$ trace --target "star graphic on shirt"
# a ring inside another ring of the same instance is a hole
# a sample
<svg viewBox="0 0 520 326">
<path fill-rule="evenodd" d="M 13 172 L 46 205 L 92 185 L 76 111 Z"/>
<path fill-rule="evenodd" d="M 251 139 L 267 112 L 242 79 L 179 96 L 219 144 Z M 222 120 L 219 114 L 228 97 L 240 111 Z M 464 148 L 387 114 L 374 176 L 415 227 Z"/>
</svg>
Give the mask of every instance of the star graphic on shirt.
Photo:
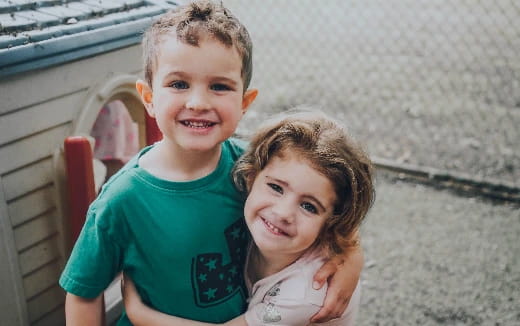
<svg viewBox="0 0 520 326">
<path fill-rule="evenodd" d="M 216 264 L 217 260 L 216 259 L 212 259 L 205 264 L 203 265 L 207 266 L 209 271 L 216 269 Z"/>
<path fill-rule="evenodd" d="M 237 227 L 236 228 L 235 227 L 231 233 L 231 235 L 232 235 L 234 239 L 238 239 L 240 235 L 241 231 L 241 229 Z"/>
<path fill-rule="evenodd" d="M 241 267 L 244 263 L 246 253 L 249 239 L 249 234 L 246 229 L 243 219 L 238 219 L 230 225 L 226 227 L 223 233 L 227 247 L 220 246 L 213 252 L 203 252 L 197 255 L 192 258 L 191 279 L 194 296 L 198 307 L 211 307 L 225 302 L 236 295 L 244 299 L 247 291 L 243 283 Z"/>
<path fill-rule="evenodd" d="M 234 264 L 232 268 L 230 268 L 229 272 L 233 275 L 231 276 L 235 276 L 237 273 L 237 266 L 235 265 Z"/>
<path fill-rule="evenodd" d="M 215 298 L 215 294 L 217 290 L 216 288 L 209 288 L 207 291 L 203 292 L 208 298 L 209 299 Z"/>
</svg>

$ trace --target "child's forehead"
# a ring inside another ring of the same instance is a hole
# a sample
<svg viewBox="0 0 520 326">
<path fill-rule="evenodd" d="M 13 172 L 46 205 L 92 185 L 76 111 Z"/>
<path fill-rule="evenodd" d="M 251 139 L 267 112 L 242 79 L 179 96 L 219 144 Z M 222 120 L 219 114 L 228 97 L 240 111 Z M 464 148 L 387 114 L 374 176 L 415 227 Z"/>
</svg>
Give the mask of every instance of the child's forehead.
<svg viewBox="0 0 520 326">
<path fill-rule="evenodd" d="M 205 45 L 209 44 L 213 47 L 221 48 L 226 51 L 235 52 L 236 56 L 239 60 L 240 65 L 242 66 L 243 54 L 235 44 L 228 45 L 223 42 L 217 38 L 209 34 L 202 34 L 194 40 L 186 39 L 178 36 L 174 31 L 170 31 L 172 32 L 165 33 L 159 36 L 155 45 L 157 50 L 155 51 L 158 56 L 165 54 L 163 51 L 166 48 L 171 48 L 172 45 L 178 44 L 191 47 L 196 50 L 197 49 L 202 49 Z M 234 54 L 231 56 L 235 56 Z"/>
<path fill-rule="evenodd" d="M 238 51 L 232 47 L 228 47 L 217 40 L 209 39 L 203 40 L 196 45 L 193 45 L 173 37 L 169 37 L 161 40 L 155 51 L 153 67 L 153 78 L 158 81 L 167 79 L 171 76 L 183 76 L 182 78 L 205 80 L 213 80 L 216 78 L 225 78 L 235 83 L 237 87 L 243 88 L 243 62 Z"/>
<path fill-rule="evenodd" d="M 213 43 L 224 48 L 228 49 L 232 49 L 237 51 L 241 58 L 240 52 L 238 48 L 235 44 L 226 44 L 213 35 L 209 32 L 205 31 L 201 31 L 197 32 L 192 35 L 188 36 L 180 36 L 173 30 L 169 30 L 159 35 L 156 45 L 160 48 L 166 44 L 170 42 L 180 43 L 191 46 L 196 47 L 201 47 L 201 44 L 209 43 Z"/>
<path fill-rule="evenodd" d="M 219 40 L 210 36 L 198 39 L 196 43 L 180 38 L 170 34 L 171 35 L 161 37 L 156 44 L 156 50 L 157 58 L 170 56 L 180 52 L 185 53 L 190 53 L 194 54 L 199 51 L 207 54 L 208 58 L 212 58 L 219 55 L 223 55 L 236 64 L 242 66 L 242 56 L 239 50 L 234 46 L 225 44 Z"/>
</svg>

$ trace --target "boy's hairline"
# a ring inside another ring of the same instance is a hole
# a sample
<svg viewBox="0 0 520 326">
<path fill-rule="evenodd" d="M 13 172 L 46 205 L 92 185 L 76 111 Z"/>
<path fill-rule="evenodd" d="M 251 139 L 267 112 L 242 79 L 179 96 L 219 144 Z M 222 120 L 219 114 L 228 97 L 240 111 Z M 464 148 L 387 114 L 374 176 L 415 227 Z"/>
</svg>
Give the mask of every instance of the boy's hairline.
<svg viewBox="0 0 520 326">
<path fill-rule="evenodd" d="M 166 37 L 170 39 L 174 38 L 177 41 L 190 46 L 196 47 L 200 47 L 200 43 L 210 41 L 214 41 L 227 48 L 231 48 L 235 50 L 239 56 L 239 58 L 241 69 L 241 79 L 243 86 L 243 94 L 248 90 L 250 86 L 250 81 L 247 88 L 245 87 L 246 81 L 246 74 L 245 70 L 244 58 L 246 54 L 245 51 L 241 51 L 237 45 L 233 43 L 229 45 L 219 39 L 208 32 L 202 32 L 203 37 L 199 38 L 197 44 L 192 44 L 183 39 L 178 36 L 175 30 L 172 29 L 158 35 L 155 44 L 153 45 L 155 49 L 150 53 L 148 57 L 153 59 L 151 63 L 152 72 L 150 81 L 145 78 L 145 81 L 151 89 L 152 88 L 153 82 L 153 78 L 158 67 L 158 59 L 160 52 L 162 48 L 162 44 L 165 42 L 164 38 Z M 144 69 L 146 72 L 146 63 Z"/>
<path fill-rule="evenodd" d="M 249 32 L 242 22 L 225 7 L 222 1 L 208 0 L 195 0 L 170 10 L 156 18 L 145 32 L 142 43 L 143 51 L 145 80 L 151 87 L 158 67 L 158 58 L 163 46 L 163 42 L 169 38 L 174 37 L 181 42 L 191 45 L 195 45 L 208 39 L 213 39 L 221 44 L 234 47 L 240 58 L 241 75 L 244 95 L 251 84 L 253 68 L 253 45 Z"/>
<path fill-rule="evenodd" d="M 155 62 L 154 68 L 156 69 L 158 60 L 157 59 L 160 53 L 162 46 L 161 44 L 165 43 L 164 37 L 175 38 L 175 40 L 189 46 L 200 48 L 200 44 L 204 42 L 210 41 L 214 41 L 228 49 L 234 49 L 239 56 L 241 68 L 241 79 L 244 79 L 243 73 L 244 67 L 243 62 L 244 55 L 235 44 L 228 45 L 209 33 L 205 33 L 204 37 L 200 38 L 196 44 L 191 44 L 183 39 L 178 37 L 176 31 L 169 31 L 169 32 L 162 34 L 158 36 L 156 51 L 154 51 L 155 58 L 154 62 Z"/>
</svg>

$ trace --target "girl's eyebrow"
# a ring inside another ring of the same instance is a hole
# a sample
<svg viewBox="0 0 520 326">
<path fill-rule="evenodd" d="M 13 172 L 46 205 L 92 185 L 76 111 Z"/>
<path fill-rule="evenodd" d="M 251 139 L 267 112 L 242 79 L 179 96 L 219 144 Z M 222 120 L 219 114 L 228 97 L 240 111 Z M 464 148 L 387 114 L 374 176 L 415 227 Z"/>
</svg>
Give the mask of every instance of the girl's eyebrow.
<svg viewBox="0 0 520 326">
<path fill-rule="evenodd" d="M 321 211 L 326 212 L 325 206 L 315 197 L 312 195 L 304 193 L 305 194 L 302 194 L 303 197 L 308 198 L 317 204 L 319 207 Z M 288 183 L 284 181 L 268 175 L 266 175 L 266 178 L 270 179 L 275 182 L 282 184 L 285 187 L 291 190 L 293 190 L 292 189 Z"/>
</svg>

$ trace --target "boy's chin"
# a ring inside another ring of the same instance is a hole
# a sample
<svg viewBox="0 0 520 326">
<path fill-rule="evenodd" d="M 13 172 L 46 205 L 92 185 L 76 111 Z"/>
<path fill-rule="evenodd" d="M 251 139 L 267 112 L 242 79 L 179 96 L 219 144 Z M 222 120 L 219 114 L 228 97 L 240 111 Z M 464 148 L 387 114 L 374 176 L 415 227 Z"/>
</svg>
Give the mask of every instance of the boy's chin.
<svg viewBox="0 0 520 326">
<path fill-rule="evenodd" d="M 217 152 L 220 148 L 222 142 L 214 142 L 210 144 L 204 143 L 199 144 L 195 142 L 191 142 L 193 143 L 185 144 L 181 146 L 185 152 L 197 153 L 202 154 Z"/>
</svg>

